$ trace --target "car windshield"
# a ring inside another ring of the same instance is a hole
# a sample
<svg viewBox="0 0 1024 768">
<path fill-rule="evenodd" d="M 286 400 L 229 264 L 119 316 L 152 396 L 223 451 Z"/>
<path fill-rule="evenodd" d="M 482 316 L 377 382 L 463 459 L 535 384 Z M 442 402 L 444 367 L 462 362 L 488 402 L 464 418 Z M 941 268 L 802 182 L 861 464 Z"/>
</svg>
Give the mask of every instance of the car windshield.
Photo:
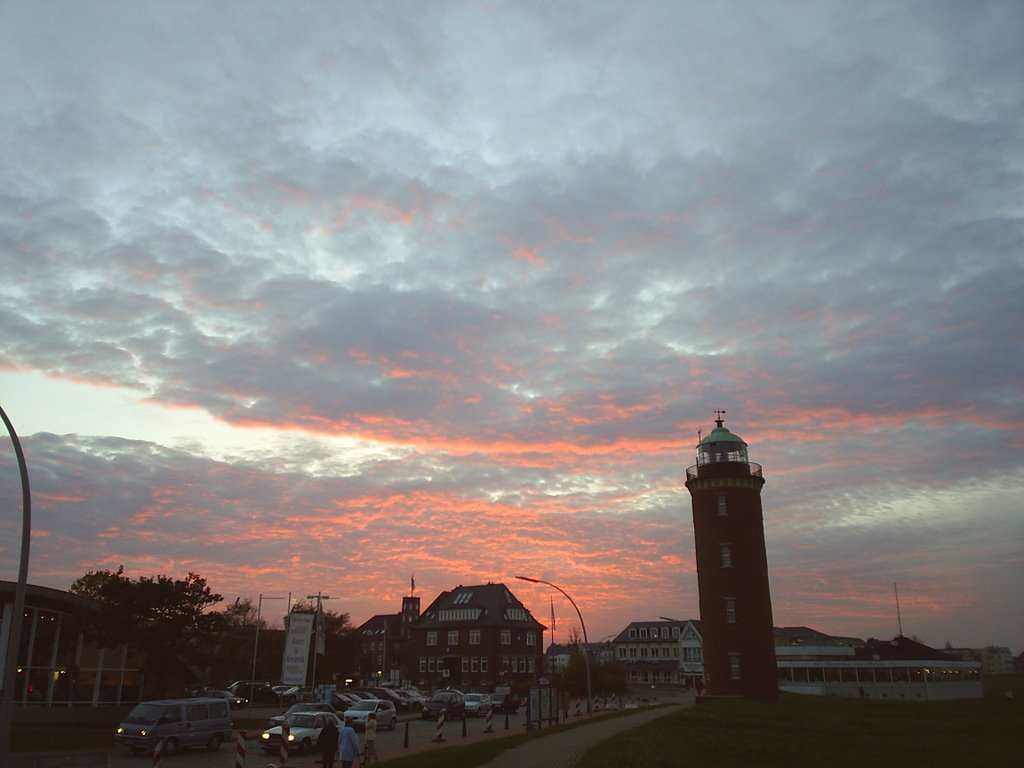
<svg viewBox="0 0 1024 768">
<path fill-rule="evenodd" d="M 164 705 L 142 704 L 138 704 L 125 719 L 124 722 L 132 724 L 152 724 L 156 722 L 157 718 L 164 709 Z"/>
<path fill-rule="evenodd" d="M 467 702 L 468 701 L 478 701 L 482 700 L 482 696 L 478 694 L 467 694 L 465 698 Z"/>
<path fill-rule="evenodd" d="M 350 710 L 363 711 L 375 711 L 378 703 L 374 700 L 362 700 L 350 706 Z"/>
<path fill-rule="evenodd" d="M 314 715 L 310 714 L 292 714 L 285 720 L 291 727 L 308 728 L 312 728 L 314 724 Z"/>
</svg>

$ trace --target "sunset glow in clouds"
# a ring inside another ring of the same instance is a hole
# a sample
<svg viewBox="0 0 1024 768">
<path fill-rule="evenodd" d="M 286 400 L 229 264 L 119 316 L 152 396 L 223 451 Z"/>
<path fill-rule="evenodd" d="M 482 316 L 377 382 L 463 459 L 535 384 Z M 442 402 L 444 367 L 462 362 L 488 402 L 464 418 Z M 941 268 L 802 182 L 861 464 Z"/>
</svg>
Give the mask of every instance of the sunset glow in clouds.
<svg viewBox="0 0 1024 768">
<path fill-rule="evenodd" d="M 932 644 L 1024 646 L 1024 429 L 1024 8 L 1018 3 L 418 3 L 10 3 L 0 7 L 0 200 L 0 401 L 22 436 L 32 481 L 34 517 L 30 582 L 65 589 L 85 571 L 124 565 L 128 576 L 199 573 L 224 597 L 327 593 L 355 622 L 398 609 L 413 576 L 425 602 L 459 584 L 505 581 L 545 625 L 554 599 L 559 642 L 577 625 L 573 610 L 546 587 L 513 581 L 518 573 L 557 583 L 576 598 L 594 641 L 636 620 L 698 617 L 690 501 L 684 474 L 718 407 L 766 473 L 763 501 L 775 622 L 845 635 L 887 637 L 897 634 L 893 584 L 898 582 L 904 631 Z M 16 577 L 21 500 L 14 452 L 0 451 L 0 579 Z"/>
</svg>

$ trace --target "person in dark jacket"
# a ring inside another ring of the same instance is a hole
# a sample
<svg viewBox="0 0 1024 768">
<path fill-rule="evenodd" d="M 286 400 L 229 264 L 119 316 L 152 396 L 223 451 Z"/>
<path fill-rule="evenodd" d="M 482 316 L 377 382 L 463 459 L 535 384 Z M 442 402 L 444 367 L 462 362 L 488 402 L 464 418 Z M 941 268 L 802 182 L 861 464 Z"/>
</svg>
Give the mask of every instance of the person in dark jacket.
<svg viewBox="0 0 1024 768">
<path fill-rule="evenodd" d="M 339 730 L 334 717 L 327 717 L 327 722 L 324 728 L 322 729 L 317 741 L 317 746 L 321 752 L 323 768 L 333 768 L 338 746 Z"/>
</svg>

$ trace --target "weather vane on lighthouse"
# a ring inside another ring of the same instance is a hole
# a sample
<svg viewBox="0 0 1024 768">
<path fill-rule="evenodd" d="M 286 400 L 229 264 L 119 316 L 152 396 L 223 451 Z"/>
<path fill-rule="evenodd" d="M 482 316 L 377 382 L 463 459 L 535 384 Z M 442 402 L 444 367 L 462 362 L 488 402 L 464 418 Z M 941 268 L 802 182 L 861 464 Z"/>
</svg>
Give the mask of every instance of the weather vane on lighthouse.
<svg viewBox="0 0 1024 768">
<path fill-rule="evenodd" d="M 715 409 L 716 418 L 716 424 L 719 428 L 723 426 L 723 417 L 726 413 L 726 409 Z"/>
</svg>

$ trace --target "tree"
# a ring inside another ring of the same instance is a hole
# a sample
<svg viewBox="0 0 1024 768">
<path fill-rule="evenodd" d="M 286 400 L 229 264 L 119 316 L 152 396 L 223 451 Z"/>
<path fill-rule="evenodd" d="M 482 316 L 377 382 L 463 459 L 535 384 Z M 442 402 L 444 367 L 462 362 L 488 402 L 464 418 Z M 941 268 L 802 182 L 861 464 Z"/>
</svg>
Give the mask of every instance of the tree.
<svg viewBox="0 0 1024 768">
<path fill-rule="evenodd" d="M 69 592 L 93 599 L 99 608 L 86 631 L 101 645 L 112 648 L 124 643 L 144 654 L 143 670 L 146 674 L 146 687 L 159 695 L 166 695 L 172 678 L 176 677 L 182 683 L 197 675 L 195 670 L 204 668 L 213 656 L 215 638 L 224 624 L 224 614 L 208 612 L 208 608 L 222 600 L 222 596 L 211 591 L 203 577 L 191 572 L 182 580 L 166 576 L 127 578 L 121 565 L 117 571 L 91 571 L 73 582 Z"/>
</svg>

